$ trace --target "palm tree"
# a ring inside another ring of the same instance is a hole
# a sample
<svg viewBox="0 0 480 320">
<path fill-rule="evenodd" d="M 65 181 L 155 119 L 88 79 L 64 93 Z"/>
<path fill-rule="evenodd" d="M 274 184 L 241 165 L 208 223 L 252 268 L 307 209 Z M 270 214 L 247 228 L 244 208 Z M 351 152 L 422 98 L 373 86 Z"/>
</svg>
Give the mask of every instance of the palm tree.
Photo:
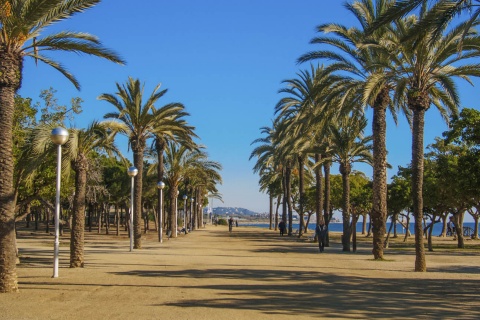
<svg viewBox="0 0 480 320">
<path fill-rule="evenodd" d="M 73 208 L 72 212 L 73 216 L 71 231 L 70 250 L 70 268 L 84 267 L 84 235 L 85 213 L 85 203 L 87 183 L 87 174 L 91 155 L 97 152 L 105 152 L 110 155 L 114 154 L 120 154 L 113 141 L 113 137 L 108 131 L 105 125 L 99 123 L 95 121 L 86 129 L 77 129 L 73 128 L 69 130 L 69 139 L 63 149 L 65 154 L 64 161 L 67 165 L 63 167 L 67 174 L 70 168 L 75 172 L 75 191 L 73 201 Z M 43 157 L 46 148 L 50 148 L 52 152 L 55 150 L 50 138 L 50 134 L 52 129 L 52 125 L 41 125 L 36 127 L 34 131 L 35 137 L 33 141 L 33 149 L 35 154 L 39 157 Z"/>
<path fill-rule="evenodd" d="M 372 160 L 370 141 L 372 140 L 372 136 L 363 137 L 363 132 L 368 123 L 365 116 L 353 115 L 348 117 L 344 117 L 339 120 L 337 125 L 330 126 L 332 141 L 332 147 L 333 161 L 339 163 L 342 177 L 343 192 L 342 203 L 343 231 L 342 239 L 343 251 L 350 251 L 350 238 L 352 230 L 350 224 L 350 182 L 349 177 L 352 171 L 352 164 L 355 162 L 363 162 L 371 164 Z M 352 228 L 357 227 L 353 224 Z"/>
<path fill-rule="evenodd" d="M 157 182 L 163 181 L 164 173 L 164 153 L 169 140 L 178 141 L 184 145 L 188 145 L 195 148 L 195 145 L 192 138 L 197 136 L 194 132 L 194 127 L 188 125 L 183 117 L 190 115 L 187 112 L 183 111 L 184 107 L 182 104 L 176 103 L 171 103 L 170 106 L 179 107 L 179 111 L 172 119 L 159 119 L 159 122 L 155 124 L 154 139 L 154 145 L 157 158 Z M 161 190 L 158 190 L 158 204 L 157 206 L 160 213 L 161 199 Z"/>
<path fill-rule="evenodd" d="M 388 9 L 395 2 L 392 0 L 375 0 L 359 0 L 345 6 L 354 16 L 360 24 L 361 28 L 343 26 L 338 24 L 325 24 L 317 27 L 319 33 L 333 33 L 336 37 L 321 36 L 313 39 L 311 43 L 333 47 L 334 50 L 326 50 L 316 51 L 305 54 L 298 59 L 299 63 L 316 59 L 324 59 L 333 61 L 333 63 L 326 67 L 330 72 L 336 72 L 345 76 L 339 83 L 331 95 L 333 99 L 347 97 L 351 101 L 358 100 L 357 106 L 368 105 L 373 109 L 373 120 L 372 124 L 373 140 L 373 195 L 372 222 L 374 226 L 373 241 L 373 254 L 375 259 L 383 259 L 383 240 L 386 230 L 387 202 L 387 194 L 386 125 L 386 112 L 388 108 L 396 120 L 397 111 L 391 101 L 390 94 L 394 87 L 393 76 L 392 72 L 395 68 L 391 55 L 397 45 L 395 34 L 395 30 L 388 25 L 378 29 L 370 35 L 366 32 L 375 19 Z M 351 105 L 346 103 L 348 113 Z"/>
<path fill-rule="evenodd" d="M 199 151 L 193 161 L 189 162 L 185 171 L 185 178 L 187 178 L 190 189 L 189 191 L 192 199 L 193 197 L 196 204 L 192 213 L 191 230 L 194 230 L 202 224 L 201 219 L 202 215 L 198 214 L 199 212 L 198 204 L 202 204 L 204 195 L 208 192 L 217 192 L 216 184 L 222 184 L 222 179 L 219 172 L 222 168 L 220 163 L 210 160 L 206 152 Z"/>
<path fill-rule="evenodd" d="M 170 141 L 167 146 L 165 157 L 165 166 L 166 170 L 164 179 L 169 187 L 169 193 L 170 205 L 168 221 L 169 228 L 174 238 L 176 236 L 177 222 L 175 218 L 176 214 L 177 206 L 176 202 L 180 185 L 183 182 L 191 175 L 193 177 L 200 170 L 205 170 L 202 175 L 205 179 L 205 177 L 213 179 L 218 182 L 221 182 L 221 179 L 217 172 L 222 166 L 218 163 L 209 161 L 206 153 L 202 151 L 202 147 L 198 146 L 192 149 L 187 146 L 177 144 L 177 143 Z M 216 191 L 212 187 L 212 180 L 208 184 L 210 191 Z"/>
<path fill-rule="evenodd" d="M 266 137 L 255 139 L 251 144 L 261 143 L 257 146 L 256 146 L 250 155 L 249 160 L 257 156 L 257 160 L 253 168 L 254 173 L 259 173 L 260 178 L 259 183 L 260 187 L 260 191 L 265 191 L 269 194 L 270 212 L 270 227 L 271 229 L 273 210 L 273 198 L 277 196 L 279 205 L 281 197 L 282 171 L 279 166 L 275 161 L 275 147 L 274 143 L 275 133 L 275 127 L 271 128 L 267 127 L 260 128 L 262 134 L 267 134 Z M 275 231 L 279 221 L 275 221 Z"/>
<path fill-rule="evenodd" d="M 100 0 L 47 0 L 45 1 L 3 1 L 0 10 L 0 67 L 1 71 L 0 76 L 0 120 L 1 125 L 0 142 L 2 146 L 0 153 L 0 171 L 2 175 L 0 186 L 0 251 L 3 257 L 0 263 L 0 292 L 10 292 L 18 290 L 17 278 L 15 264 L 14 202 L 13 193 L 12 127 L 14 110 L 14 97 L 21 85 L 22 79 L 22 70 L 24 57 L 31 57 L 56 69 L 65 76 L 79 89 L 79 84 L 73 75 L 68 72 L 61 64 L 41 54 L 42 51 L 57 50 L 88 54 L 104 58 L 117 63 L 125 63 L 115 53 L 103 47 L 97 38 L 89 34 L 77 32 L 61 32 L 40 38 L 41 33 L 49 26 L 56 22 L 66 19 L 97 4 Z"/>
<path fill-rule="evenodd" d="M 284 135 L 282 139 L 280 145 L 284 146 L 286 150 L 295 155 L 298 168 L 299 178 L 299 208 L 298 212 L 300 219 L 300 223 L 298 236 L 301 237 L 304 229 L 303 223 L 305 196 L 304 177 L 306 161 L 310 153 L 315 142 L 314 135 L 308 126 L 302 125 L 302 121 L 301 114 L 309 114 L 311 116 L 316 106 L 316 100 L 315 93 L 316 87 L 315 76 L 317 73 L 315 67 L 311 66 L 311 71 L 305 70 L 297 74 L 299 78 L 284 80 L 283 83 L 288 85 L 279 92 L 288 94 L 277 103 L 274 111 L 279 114 L 278 118 L 286 125 L 283 129 Z"/>
<path fill-rule="evenodd" d="M 423 209 L 423 181 L 424 141 L 423 137 L 425 112 L 433 105 L 437 108 L 446 120 L 448 114 L 456 114 L 460 102 L 456 85 L 453 80 L 456 76 L 470 82 L 470 76 L 480 76 L 480 65 L 472 63 L 471 59 L 479 56 L 480 37 L 475 33 L 466 32 L 465 28 L 469 27 L 469 23 L 462 23 L 441 37 L 436 38 L 432 37 L 435 31 L 433 27 L 425 30 L 410 41 L 405 41 L 402 46 L 402 63 L 398 70 L 398 82 L 396 88 L 395 97 L 406 97 L 410 109 L 413 113 L 412 144 L 412 185 L 413 211 L 415 219 L 416 256 L 415 271 L 426 271 L 426 265 L 422 233 Z M 411 29 L 406 29 L 406 36 L 413 30 L 418 22 L 416 17 L 412 15 L 409 19 Z M 458 54 L 459 42 L 462 42 L 462 55 Z M 428 11 L 424 11 L 420 19 L 429 15 Z"/>
<path fill-rule="evenodd" d="M 115 95 L 111 94 L 101 94 L 98 99 L 106 101 L 113 105 L 119 112 L 108 113 L 103 117 L 107 119 L 115 119 L 106 122 L 106 125 L 118 132 L 127 136 L 129 140 L 129 144 L 133 152 L 134 161 L 134 166 L 138 169 L 138 173 L 134 181 L 134 206 L 135 210 L 134 215 L 134 248 L 139 249 L 142 247 L 141 242 L 142 194 L 143 174 L 143 161 L 147 140 L 155 134 L 157 128 L 165 131 L 165 127 L 158 124 L 162 123 L 166 126 L 175 122 L 178 114 L 182 114 L 183 110 L 183 106 L 176 104 L 168 104 L 156 110 L 155 103 L 165 94 L 167 90 L 163 90 L 159 91 L 160 85 L 156 86 L 151 94 L 145 102 L 143 102 L 143 96 L 144 86 L 140 84 L 140 80 L 129 77 L 126 85 L 116 84 L 118 92 Z"/>
</svg>

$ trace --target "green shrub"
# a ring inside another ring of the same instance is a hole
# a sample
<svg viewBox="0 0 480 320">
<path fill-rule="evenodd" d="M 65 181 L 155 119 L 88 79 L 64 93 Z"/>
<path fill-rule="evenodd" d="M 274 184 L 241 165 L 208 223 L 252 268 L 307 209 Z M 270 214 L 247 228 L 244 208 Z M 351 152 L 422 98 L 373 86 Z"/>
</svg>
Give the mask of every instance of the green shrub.
<svg viewBox="0 0 480 320">
<path fill-rule="evenodd" d="M 218 219 L 218 225 L 226 225 L 224 226 L 228 225 L 228 223 L 226 219 L 225 219 L 222 218 Z"/>
</svg>

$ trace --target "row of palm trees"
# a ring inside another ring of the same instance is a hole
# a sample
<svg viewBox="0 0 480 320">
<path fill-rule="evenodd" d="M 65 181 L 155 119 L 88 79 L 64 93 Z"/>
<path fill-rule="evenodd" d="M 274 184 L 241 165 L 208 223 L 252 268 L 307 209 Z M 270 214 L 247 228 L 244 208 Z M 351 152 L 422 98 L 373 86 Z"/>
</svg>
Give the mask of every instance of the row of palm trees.
<svg viewBox="0 0 480 320">
<path fill-rule="evenodd" d="M 373 255 L 375 259 L 384 259 L 383 249 L 387 212 L 387 181 L 386 112 L 388 108 L 396 122 L 399 113 L 404 113 L 412 128 L 412 198 L 415 221 L 416 253 L 415 271 L 426 271 L 422 224 L 423 218 L 423 163 L 424 143 L 423 138 L 425 113 L 433 104 L 445 119 L 458 111 L 460 101 L 455 78 L 471 82 L 470 77 L 480 76 L 480 67 L 476 59 L 480 53 L 480 39 L 476 30 L 478 11 L 466 21 L 453 20 L 456 14 L 474 7 L 473 1 L 439 0 L 433 3 L 428 1 L 357 0 L 345 4 L 345 9 L 356 18 L 356 25 L 343 26 L 337 23 L 328 23 L 317 26 L 318 35 L 310 42 L 320 48 L 307 53 L 298 58 L 299 63 L 318 61 L 324 63 L 299 73 L 298 78 L 285 81 L 287 88 L 279 91 L 287 94 L 275 107 L 276 116 L 272 128 L 261 128 L 268 136 L 255 141 L 265 143 L 253 150 L 251 157 L 258 156 L 254 170 L 260 173 L 262 188 L 274 196 L 283 193 L 284 212 L 291 214 L 291 171 L 293 167 L 298 168 L 300 201 L 298 212 L 302 221 L 303 174 L 306 169 L 306 159 L 311 159 L 317 190 L 317 222 L 323 205 L 324 219 L 329 220 L 329 182 L 328 178 L 331 162 L 335 160 L 340 164 L 340 172 L 347 179 L 353 160 L 370 161 L 373 167 L 373 195 L 371 217 L 373 228 Z M 356 135 L 349 136 L 349 143 L 340 138 L 346 138 L 348 130 L 353 133 L 354 123 L 364 123 L 365 107 L 373 108 L 372 129 L 372 158 L 367 153 L 369 139 L 362 136 L 363 130 L 356 130 Z M 344 250 L 347 250 L 349 208 L 348 203 L 348 179 L 344 180 Z M 321 182 L 321 167 L 324 167 L 325 187 Z M 354 144 L 362 145 L 364 150 L 356 148 Z M 337 134 L 332 127 L 345 135 Z"/>
<path fill-rule="evenodd" d="M 133 163 L 138 169 L 134 190 L 134 248 L 141 248 L 141 216 L 144 155 L 149 141 L 153 141 L 154 149 L 150 154 L 156 154 L 156 170 L 158 181 L 165 181 L 170 196 L 169 225 L 171 229 L 177 228 L 173 213 L 176 208 L 176 198 L 180 182 L 185 190 L 196 196 L 197 203 L 202 203 L 207 191 L 216 192 L 215 184 L 221 183 L 220 164 L 208 159 L 203 147 L 194 143 L 194 128 L 188 125 L 185 119 L 188 114 L 179 102 L 158 107 L 158 100 L 167 92 L 157 86 L 149 96 L 144 96 L 144 87 L 138 79 L 129 78 L 125 85 L 117 84 L 116 94 L 102 94 L 99 99 L 107 102 L 116 108 L 116 112 L 106 114 L 104 122 L 94 122 L 86 129 L 70 129 L 70 138 L 65 147 L 65 163 L 75 174 L 75 192 L 73 208 L 70 267 L 83 267 L 83 243 L 85 203 L 85 192 L 91 155 L 100 152 L 120 156 L 118 148 L 114 145 L 114 135 L 121 134 L 126 135 L 133 154 Z M 36 168 L 42 168 L 49 164 L 42 157 L 53 147 L 49 137 L 52 126 L 59 124 L 46 122 L 32 129 L 24 149 L 19 156 L 29 160 L 31 170 L 15 166 L 22 163 L 19 158 L 14 158 L 13 134 L 15 107 L 15 96 L 21 85 L 24 59 L 28 57 L 47 64 L 61 72 L 79 90 L 80 85 L 74 76 L 59 63 L 43 54 L 51 50 L 89 54 L 120 64 L 126 63 L 118 54 L 104 47 L 97 37 L 83 32 L 61 31 L 57 33 L 44 35 L 43 31 L 49 26 L 82 12 L 98 4 L 100 0 L 48 0 L 44 1 L 6 0 L 0 2 L 0 142 L 0 247 L 0 292 L 14 292 L 18 290 L 16 267 L 15 223 L 15 210 L 18 194 L 18 181 L 22 181 L 29 174 L 34 174 Z"/>
</svg>

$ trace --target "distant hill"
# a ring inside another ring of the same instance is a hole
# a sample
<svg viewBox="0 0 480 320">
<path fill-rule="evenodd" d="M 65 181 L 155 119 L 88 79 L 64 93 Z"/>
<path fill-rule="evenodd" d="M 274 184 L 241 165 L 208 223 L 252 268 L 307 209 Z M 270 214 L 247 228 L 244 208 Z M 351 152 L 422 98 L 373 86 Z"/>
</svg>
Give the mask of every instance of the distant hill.
<svg viewBox="0 0 480 320">
<path fill-rule="evenodd" d="M 244 208 L 234 207 L 214 207 L 213 210 L 214 215 L 218 215 L 223 216 L 227 215 L 246 216 L 253 216 L 258 215 L 258 213 Z"/>
</svg>

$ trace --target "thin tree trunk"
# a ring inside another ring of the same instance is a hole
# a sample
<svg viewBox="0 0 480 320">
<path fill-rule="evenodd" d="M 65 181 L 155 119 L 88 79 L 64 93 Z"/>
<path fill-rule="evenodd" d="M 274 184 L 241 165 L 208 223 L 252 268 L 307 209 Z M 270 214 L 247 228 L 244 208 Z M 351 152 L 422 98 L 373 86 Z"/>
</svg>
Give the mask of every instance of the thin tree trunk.
<svg viewBox="0 0 480 320">
<path fill-rule="evenodd" d="M 115 203 L 115 208 L 116 224 L 116 235 L 119 236 L 120 232 L 119 234 L 120 226 L 120 220 L 121 220 L 120 216 L 119 207 L 117 203 Z"/>
<path fill-rule="evenodd" d="M 351 228 L 352 236 L 353 248 L 353 252 L 356 252 L 357 248 L 357 238 L 356 234 L 357 234 L 356 228 L 357 230 L 356 226 L 359 216 L 356 214 L 354 214 L 352 220 L 352 224 Z"/>
<path fill-rule="evenodd" d="M 393 224 L 391 224 L 388 231 L 384 244 L 384 248 L 388 248 L 389 246 L 389 241 L 391 230 L 392 230 Z"/>
<path fill-rule="evenodd" d="M 461 209 L 456 212 L 455 212 L 453 221 L 455 226 L 456 233 L 457 239 L 457 247 L 464 250 L 465 246 L 463 232 L 463 219 L 464 211 Z"/>
<path fill-rule="evenodd" d="M 396 223 L 398 218 L 398 214 L 393 214 L 392 218 L 393 230 L 393 238 L 397 238 L 398 237 L 397 232 L 397 225 Z"/>
<path fill-rule="evenodd" d="M 364 235 L 366 234 L 367 218 L 367 214 L 365 214 L 363 215 L 362 224 L 362 233 L 360 234 Z"/>
<path fill-rule="evenodd" d="M 275 226 L 274 230 L 277 231 L 279 222 L 279 211 L 280 203 L 282 198 L 280 194 L 277 198 L 277 200 L 275 212 Z"/>
</svg>

